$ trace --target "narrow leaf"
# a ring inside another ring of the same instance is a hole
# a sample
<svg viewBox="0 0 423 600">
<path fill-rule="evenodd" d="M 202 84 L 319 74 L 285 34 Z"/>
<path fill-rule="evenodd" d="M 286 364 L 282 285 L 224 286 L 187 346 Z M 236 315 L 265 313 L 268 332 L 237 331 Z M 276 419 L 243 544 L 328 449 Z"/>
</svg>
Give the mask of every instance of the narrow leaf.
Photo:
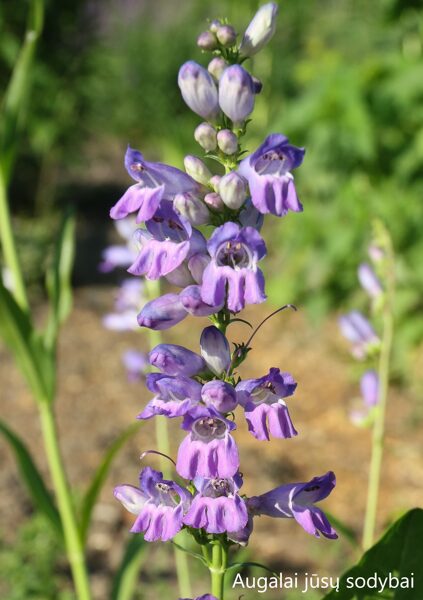
<svg viewBox="0 0 423 600">
<path fill-rule="evenodd" d="M 45 515 L 54 529 L 62 535 L 62 528 L 60 518 L 51 495 L 45 485 L 41 475 L 24 443 L 15 432 L 14 432 L 2 421 L 0 421 L 0 432 L 9 444 L 15 456 L 22 478 L 37 509 Z"/>
<path fill-rule="evenodd" d="M 143 536 L 138 534 L 133 534 L 128 543 L 120 566 L 114 579 L 111 596 L 111 600 L 131 600 L 133 597 L 139 574 L 140 567 L 147 549 L 147 542 L 145 542 Z"/>
<path fill-rule="evenodd" d="M 130 437 L 140 428 L 140 422 L 135 422 L 122 432 L 109 448 L 95 474 L 88 489 L 85 494 L 82 501 L 80 516 L 80 534 L 83 541 L 86 540 L 91 518 L 92 511 L 99 494 L 108 474 L 109 470 L 114 459 L 119 451 Z"/>
<path fill-rule="evenodd" d="M 208 567 L 207 563 L 204 557 L 201 555 L 184 547 L 172 540 L 171 541 L 172 545 L 181 551 L 192 556 L 193 557 L 199 560 L 207 567 Z"/>
</svg>

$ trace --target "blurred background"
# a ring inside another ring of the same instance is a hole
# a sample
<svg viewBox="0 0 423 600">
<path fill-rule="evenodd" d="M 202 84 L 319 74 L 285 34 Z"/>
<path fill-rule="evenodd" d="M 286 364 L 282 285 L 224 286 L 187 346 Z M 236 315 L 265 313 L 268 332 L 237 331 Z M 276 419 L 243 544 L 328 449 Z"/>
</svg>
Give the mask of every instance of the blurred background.
<svg viewBox="0 0 423 600">
<path fill-rule="evenodd" d="M 391 232 L 397 256 L 396 344 L 379 530 L 407 508 L 418 503 L 422 492 L 422 431 L 423 307 L 423 3 L 419 0 L 285 0 L 281 2 L 277 32 L 269 46 L 254 59 L 252 72 L 264 82 L 246 139 L 246 148 L 253 151 L 267 133 L 281 132 L 307 150 L 304 165 L 295 174 L 305 213 L 267 220 L 264 232 L 270 254 L 263 263 L 270 303 L 276 306 L 290 302 L 300 307 L 300 313 L 280 316 L 280 321 L 264 330 L 247 366 L 249 376 L 262 376 L 277 355 L 281 369 L 291 371 L 299 382 L 299 391 L 291 403 L 293 420 L 302 435 L 284 444 L 259 444 L 241 431 L 244 474 L 251 476 L 246 493 L 260 493 L 282 481 L 306 479 L 332 468 L 338 474 L 338 488 L 328 503 L 331 511 L 358 531 L 363 513 L 369 443 L 369 432 L 355 428 L 348 420 L 349 403 L 358 393 L 357 374 L 336 326 L 337 315 L 353 307 L 365 308 L 365 296 L 358 288 L 356 270 L 365 257 L 373 218 L 380 217 Z M 26 278 L 32 285 L 32 296 L 43 318 L 43 271 L 63 213 L 70 204 L 77 210 L 77 257 L 74 275 L 75 309 L 63 333 L 58 411 L 64 453 L 74 485 L 83 487 L 111 440 L 132 420 L 148 397 L 142 385 L 127 383 L 120 356 L 128 347 L 147 347 L 143 332 L 119 334 L 102 329 L 101 316 L 112 309 L 116 283 L 125 273 L 106 275 L 97 271 L 103 248 L 117 238 L 107 212 L 129 183 L 122 161 L 127 144 L 140 148 L 148 160 L 158 160 L 182 167 L 184 154 L 200 152 L 192 136 L 199 119 L 184 106 L 176 82 L 179 66 L 189 58 L 207 64 L 194 42 L 210 18 L 226 16 L 241 33 L 259 4 L 254 0 L 183 0 L 65 0 L 48 2 L 44 32 L 38 48 L 25 127 L 10 192 L 15 228 Z M 0 501 L 0 568 L 7 600 L 72 598 L 64 561 L 39 517 L 33 514 L 8 450 L 0 445 L 2 495 Z M 98 598 L 107 598 L 107 585 L 129 525 L 110 493 L 115 483 L 136 482 L 139 452 L 155 442 L 147 426 L 129 443 L 115 465 L 102 498 L 90 544 L 90 561 Z M 331 544 L 312 540 L 292 522 L 262 522 L 249 556 L 287 570 L 340 572 L 355 556 L 347 541 Z M 28 431 L 30 445 L 37 456 L 39 432 L 30 396 L 4 350 L 0 349 L 0 370 L 3 410 L 17 430 Z M 26 1 L 0 4 L 0 84 L 4 90 L 25 32 Z M 140 598 L 157 598 L 159 578 L 164 591 L 174 576 L 169 552 L 153 544 L 148 568 L 141 569 Z M 196 351 L 201 322 L 184 322 L 164 337 L 172 343 L 187 339 Z M 263 316 L 264 307 L 249 308 L 247 315 L 256 324 Z M 246 334 L 242 327 L 233 330 L 235 339 L 242 340 Z"/>
</svg>

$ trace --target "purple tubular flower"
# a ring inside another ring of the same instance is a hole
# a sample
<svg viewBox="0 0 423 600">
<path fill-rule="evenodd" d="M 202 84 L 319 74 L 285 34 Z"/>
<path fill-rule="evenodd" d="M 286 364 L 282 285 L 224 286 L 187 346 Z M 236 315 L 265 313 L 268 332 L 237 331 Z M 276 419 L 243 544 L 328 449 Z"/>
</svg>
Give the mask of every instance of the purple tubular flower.
<svg viewBox="0 0 423 600">
<path fill-rule="evenodd" d="M 202 331 L 200 342 L 201 354 L 210 370 L 215 374 L 219 376 L 225 371 L 227 370 L 231 362 L 231 356 L 229 342 L 222 332 L 214 326 L 209 326 Z"/>
<path fill-rule="evenodd" d="M 269 440 L 271 436 L 278 438 L 291 438 L 297 434 L 290 417 L 286 404 L 283 399 L 293 394 L 298 385 L 289 373 L 282 373 L 276 368 L 271 368 L 268 374 L 262 378 L 245 380 L 241 381 L 236 387 L 239 402 L 244 406 L 245 414 L 249 430 L 257 440 Z"/>
<path fill-rule="evenodd" d="M 175 377 L 156 373 L 151 373 L 147 376 L 146 383 L 149 390 L 156 394 L 154 398 L 150 401 L 142 412 L 138 415 L 138 419 L 145 420 L 157 415 L 162 415 L 171 418 L 183 416 L 194 407 L 198 405 L 201 399 L 201 384 L 193 380 L 188 377 L 179 375 Z"/>
<path fill-rule="evenodd" d="M 190 507 L 184 518 L 184 524 L 197 529 L 203 528 L 209 533 L 218 534 L 228 532 L 236 532 L 246 527 L 248 520 L 248 515 L 245 501 L 239 496 L 238 491 L 242 484 L 242 480 L 239 474 L 232 478 L 206 479 L 196 477 L 194 484 L 198 492 L 194 497 Z"/>
<path fill-rule="evenodd" d="M 201 393 L 202 400 L 207 406 L 215 408 L 218 411 L 222 413 L 227 413 L 233 411 L 236 407 L 238 403 L 236 391 L 229 383 L 219 380 L 214 380 L 206 383 L 203 387 Z"/>
<path fill-rule="evenodd" d="M 102 253 L 102 260 L 98 266 L 99 271 L 103 273 L 108 273 L 114 270 L 115 268 L 120 267 L 126 268 L 132 263 L 135 257 L 133 251 L 128 246 L 121 244 L 123 245 L 113 245 L 104 249 Z"/>
<path fill-rule="evenodd" d="M 148 356 L 151 365 L 157 368 L 164 373 L 168 375 L 183 375 L 188 377 L 192 377 L 205 369 L 205 363 L 203 358 L 188 349 L 178 345 L 170 344 L 160 344 L 151 350 Z"/>
<path fill-rule="evenodd" d="M 271 213 L 278 216 L 285 216 L 289 210 L 300 213 L 303 209 L 298 199 L 291 170 L 301 165 L 305 152 L 304 148 L 298 148 L 288 143 L 288 138 L 280 134 L 270 134 L 262 145 L 252 154 L 244 159 L 239 165 L 238 172 L 248 180 L 253 204 L 262 214 Z"/>
<path fill-rule="evenodd" d="M 218 412 L 210 408 L 198 407 L 186 414 L 182 425 L 189 433 L 184 439 L 179 447 L 176 465 L 176 470 L 181 477 L 191 480 L 198 476 L 212 479 L 219 478 L 232 478 L 239 468 L 239 458 L 238 449 L 230 431 L 236 427 L 234 423 L 226 419 Z"/>
<path fill-rule="evenodd" d="M 336 484 L 335 474 L 330 471 L 324 475 L 313 479 L 305 483 L 294 483 L 278 487 L 262 495 L 250 498 L 247 502 L 249 510 L 256 515 L 265 515 L 280 518 L 294 518 L 304 528 L 306 532 L 317 537 L 321 535 L 334 540 L 338 537 L 336 532 L 332 527 L 324 513 L 314 505 L 328 496 L 334 488 Z"/>
<path fill-rule="evenodd" d="M 181 302 L 178 294 L 168 293 L 157 298 L 145 304 L 137 318 L 139 326 L 155 330 L 164 330 L 172 327 L 180 322 L 187 316 L 187 312 Z"/>
<path fill-rule="evenodd" d="M 205 240 L 201 233 L 193 229 L 189 222 L 174 211 L 170 203 L 163 203 L 162 207 L 158 210 L 153 218 L 146 223 L 146 230 L 138 229 L 135 234 L 140 247 L 140 251 L 135 261 L 128 270 L 132 275 L 143 275 L 154 280 L 169 274 L 182 264 L 190 255 L 200 251 L 200 249 L 205 248 Z"/>
<path fill-rule="evenodd" d="M 199 285 L 190 285 L 183 290 L 179 295 L 179 299 L 185 310 L 190 314 L 197 316 L 207 316 L 219 312 L 223 306 L 223 303 L 217 306 L 211 306 L 203 302 L 201 298 L 201 289 Z"/>
<path fill-rule="evenodd" d="M 244 308 L 246 304 L 255 304 L 263 302 L 266 298 L 264 291 L 264 277 L 256 263 L 266 255 L 266 247 L 264 241 L 258 232 L 252 227 L 243 228 L 232 222 L 227 222 L 215 230 L 207 243 L 207 247 L 212 260 L 205 270 L 201 290 L 202 300 L 208 304 L 215 305 L 221 304 L 225 299 L 227 288 L 228 294 L 227 304 L 230 311 L 238 312 Z"/>
<path fill-rule="evenodd" d="M 361 391 L 364 402 L 367 408 L 371 408 L 377 405 L 379 400 L 379 378 L 377 372 L 374 370 L 368 370 L 362 375 L 360 383 Z"/>
<path fill-rule="evenodd" d="M 183 99 L 190 109 L 197 114 L 207 120 L 216 118 L 219 113 L 218 96 L 217 89 L 214 80 L 208 71 L 194 61 L 188 61 L 180 68 L 178 76 L 178 83 Z"/>
<path fill-rule="evenodd" d="M 136 382 L 142 380 L 149 366 L 146 354 L 135 350 L 127 350 L 122 356 L 122 361 L 127 371 L 128 381 L 132 382 Z"/>
<path fill-rule="evenodd" d="M 360 360 L 365 358 L 370 346 L 378 344 L 379 340 L 370 322 L 358 311 L 351 311 L 351 312 L 339 318 L 339 324 L 341 332 L 346 339 L 352 343 L 352 352 L 355 357 Z"/>
<path fill-rule="evenodd" d="M 383 293 L 383 289 L 381 284 L 370 264 L 364 263 L 359 266 L 358 271 L 358 278 L 360 283 L 362 287 L 368 294 L 372 298 L 377 298 Z"/>
<path fill-rule="evenodd" d="M 111 208 L 110 215 L 112 219 L 122 219 L 132 213 L 137 212 L 136 222 L 139 223 L 151 219 L 159 207 L 163 199 L 172 200 L 176 193 L 193 192 L 198 189 L 198 184 L 185 173 L 173 167 L 164 164 L 145 161 L 140 152 L 128 146 L 125 157 L 125 166 L 129 174 L 137 183 L 129 188 L 118 202 Z"/>
<path fill-rule="evenodd" d="M 235 123 L 240 123 L 244 121 L 253 110 L 254 106 L 255 97 L 253 80 L 250 74 L 240 65 L 233 65 L 225 69 L 219 81 L 219 104 L 224 113 Z"/>
<path fill-rule="evenodd" d="M 129 485 L 120 485 L 115 488 L 114 495 L 124 506 L 130 512 L 138 516 L 130 532 L 137 533 L 144 533 L 145 541 L 166 541 L 173 538 L 181 529 L 184 513 L 188 510 L 191 500 L 191 494 L 184 488 L 170 480 L 163 480 L 163 474 L 147 466 L 140 473 L 140 488 Z"/>
</svg>

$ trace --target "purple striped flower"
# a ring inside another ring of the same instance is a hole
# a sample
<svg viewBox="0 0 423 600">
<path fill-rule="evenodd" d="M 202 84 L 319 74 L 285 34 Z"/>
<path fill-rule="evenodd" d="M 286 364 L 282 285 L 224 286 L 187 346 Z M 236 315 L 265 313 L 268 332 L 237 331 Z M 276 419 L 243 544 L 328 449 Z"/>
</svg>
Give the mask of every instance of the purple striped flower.
<svg viewBox="0 0 423 600">
<path fill-rule="evenodd" d="M 285 216 L 288 211 L 299 212 L 303 210 L 302 206 L 297 196 L 293 176 L 290 172 L 301 165 L 304 155 L 304 149 L 296 147 L 288 143 L 288 138 L 280 134 L 271 134 L 255 152 L 243 160 L 239 165 L 238 172 L 248 180 L 252 202 L 259 211 L 264 214 L 269 213 L 279 216 Z"/>
<path fill-rule="evenodd" d="M 149 419 L 154 416 L 160 415 L 172 418 L 183 416 L 201 402 L 201 392 L 202 388 L 201 384 L 194 380 L 182 375 L 174 376 L 170 376 L 165 374 L 151 373 L 147 376 L 146 383 L 149 390 L 156 394 L 137 418 L 142 420 Z"/>
<path fill-rule="evenodd" d="M 167 541 L 175 536 L 182 527 L 184 514 L 188 510 L 191 500 L 191 494 L 184 488 L 170 480 L 164 480 L 162 473 L 148 467 L 141 471 L 139 488 L 129 485 L 120 485 L 115 488 L 114 495 L 128 511 L 136 515 L 136 520 L 131 529 L 131 533 L 144 533 L 145 541 Z"/>
<path fill-rule="evenodd" d="M 177 193 L 194 192 L 198 189 L 198 184 L 185 173 L 176 168 L 164 164 L 145 161 L 142 154 L 138 151 L 128 146 L 125 156 L 125 166 L 129 174 L 137 183 L 129 188 L 118 202 L 110 210 L 111 219 L 122 219 L 133 213 L 137 212 L 136 222 L 140 223 L 148 220 L 153 217 L 160 205 L 162 200 L 172 200 Z"/>
<path fill-rule="evenodd" d="M 207 247 L 212 260 L 205 269 L 201 289 L 201 295 L 204 302 L 211 305 L 218 305 L 224 301 L 227 293 L 227 305 L 230 311 L 238 312 L 244 308 L 246 304 L 255 304 L 263 302 L 266 298 L 264 291 L 264 276 L 256 264 L 266 255 L 266 247 L 264 241 L 258 232 L 252 227 L 242 227 L 232 222 L 227 222 L 215 230 L 207 243 Z"/>
<path fill-rule="evenodd" d="M 236 386 L 236 390 L 239 402 L 243 405 L 249 430 L 257 440 L 269 440 L 271 436 L 277 438 L 291 438 L 297 434 L 290 417 L 287 406 L 283 399 L 293 394 L 298 385 L 289 373 L 282 373 L 276 368 L 271 368 L 266 376 L 256 379 L 243 380 Z"/>
<path fill-rule="evenodd" d="M 242 479 L 238 473 L 232 478 L 205 479 L 198 477 L 193 481 L 198 493 L 194 495 L 190 508 L 184 517 L 184 524 L 197 529 L 205 529 L 208 533 L 219 534 L 227 532 L 236 532 L 246 527 L 248 520 L 247 508 L 245 502 L 238 493 L 239 489 L 242 485 Z"/>
<path fill-rule="evenodd" d="M 306 532 L 317 537 L 323 536 L 334 540 L 338 537 L 336 532 L 330 524 L 325 514 L 313 504 L 326 498 L 336 486 L 336 479 L 334 473 L 330 471 L 324 475 L 313 479 L 305 483 L 296 483 L 280 486 L 264 494 L 250 498 L 247 502 L 249 510 L 256 515 L 265 515 L 278 518 L 294 518 L 304 528 Z"/>
</svg>

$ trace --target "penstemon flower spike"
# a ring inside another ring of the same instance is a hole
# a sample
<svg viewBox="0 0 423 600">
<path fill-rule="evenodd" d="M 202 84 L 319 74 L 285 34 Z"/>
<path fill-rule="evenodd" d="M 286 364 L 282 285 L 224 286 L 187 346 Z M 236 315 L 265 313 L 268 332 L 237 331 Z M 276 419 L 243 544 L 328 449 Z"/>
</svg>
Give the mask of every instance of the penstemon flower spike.
<svg viewBox="0 0 423 600">
<path fill-rule="evenodd" d="M 247 544 L 258 516 L 294 518 L 309 534 L 334 539 L 338 536 L 323 512 L 314 505 L 328 496 L 337 483 L 332 472 L 304 483 L 283 484 L 266 493 L 248 498 L 242 492 L 241 457 L 236 441 L 237 419 L 245 419 L 252 436 L 259 441 L 290 438 L 298 435 L 286 406 L 298 387 L 293 375 L 273 366 L 262 378 L 242 379 L 234 371 L 247 357 L 256 334 L 271 317 L 287 309 L 298 310 L 289 303 L 267 315 L 252 332 L 246 343 L 235 344 L 233 352 L 226 333 L 229 325 L 237 320 L 252 326 L 238 315 L 247 305 L 265 302 L 265 279 L 258 263 L 266 258 L 266 244 L 260 232 L 266 214 L 283 218 L 288 212 L 300 213 L 303 209 L 297 195 L 292 173 L 303 161 L 305 150 L 292 145 L 282 133 L 269 134 L 255 152 L 246 155 L 242 145 L 262 83 L 245 67 L 247 59 L 261 50 L 275 33 L 277 6 L 270 2 L 260 8 L 238 43 L 235 29 L 228 22 L 215 19 L 196 41 L 202 50 L 214 54 L 206 69 L 192 60 L 185 63 L 179 71 L 178 84 L 186 105 L 202 119 L 193 135 L 205 156 L 186 155 L 184 162 L 186 174 L 171 166 L 146 161 L 140 151 L 128 148 L 124 164 L 135 182 L 111 210 L 111 217 L 118 220 L 133 214 L 139 227 L 132 236 L 139 252 L 128 262 L 130 274 L 154 280 L 165 278 L 175 289 L 146 303 L 138 314 L 138 325 L 153 330 L 169 329 L 190 316 L 209 317 L 212 323 L 201 334 L 198 352 L 176 344 L 158 344 L 149 352 L 148 362 L 159 371 L 147 374 L 145 384 L 154 395 L 138 416 L 142 420 L 162 418 L 180 419 L 185 435 L 178 448 L 176 462 L 168 455 L 182 484 L 146 466 L 141 472 L 139 487 L 124 484 L 115 488 L 115 496 L 136 518 L 131 531 L 144 534 L 146 541 L 169 540 L 184 528 L 200 546 L 211 575 L 211 594 L 200 596 L 201 600 L 223 600 L 230 549 Z M 369 331 L 355 315 L 344 323 L 357 347 L 363 352 L 369 342 Z M 364 284 L 375 293 L 375 281 L 364 271 Z M 218 171 L 206 164 L 208 158 L 221 165 Z M 143 459 L 152 454 L 164 454 L 150 449 L 141 455 Z M 370 380 L 364 383 L 367 395 L 369 391 Z M 203 225 L 207 238 L 197 229 Z"/>
</svg>

